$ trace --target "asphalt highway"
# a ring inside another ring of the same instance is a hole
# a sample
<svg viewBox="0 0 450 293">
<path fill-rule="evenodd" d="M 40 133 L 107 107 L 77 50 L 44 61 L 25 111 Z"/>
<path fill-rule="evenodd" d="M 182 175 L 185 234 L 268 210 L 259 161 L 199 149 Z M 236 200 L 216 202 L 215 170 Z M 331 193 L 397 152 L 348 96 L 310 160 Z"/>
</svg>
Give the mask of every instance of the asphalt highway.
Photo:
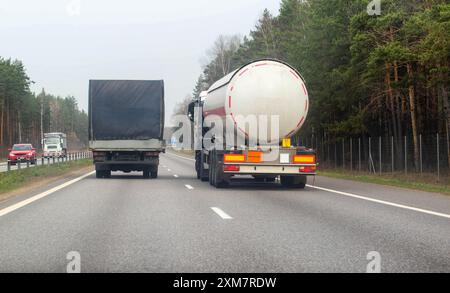
<svg viewBox="0 0 450 293">
<path fill-rule="evenodd" d="M 443 195 L 320 177 L 310 180 L 306 190 L 284 189 L 277 183 L 254 183 L 243 177 L 225 189 L 218 190 L 196 179 L 192 159 L 169 153 L 162 156 L 159 179 L 145 181 L 139 173 L 126 174 L 114 173 L 112 179 L 96 179 L 92 173 L 76 180 L 59 182 L 0 204 L 0 272 L 66 272 L 69 261 L 67 257 L 70 252 L 79 253 L 82 272 L 216 272 L 258 273 L 293 272 L 366 272 L 373 252 L 378 253 L 381 272 L 450 272 L 450 198 Z"/>
</svg>

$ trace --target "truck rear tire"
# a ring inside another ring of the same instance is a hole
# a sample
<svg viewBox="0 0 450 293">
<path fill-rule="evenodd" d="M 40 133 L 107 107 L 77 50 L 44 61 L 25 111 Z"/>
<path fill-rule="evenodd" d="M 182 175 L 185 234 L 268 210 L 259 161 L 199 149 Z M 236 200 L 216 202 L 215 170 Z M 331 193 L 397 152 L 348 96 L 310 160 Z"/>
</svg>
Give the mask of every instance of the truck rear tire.
<svg viewBox="0 0 450 293">
<path fill-rule="evenodd" d="M 150 179 L 150 170 L 145 170 L 144 169 L 143 174 L 144 179 Z"/>
<path fill-rule="evenodd" d="M 203 153 L 203 151 L 198 151 L 196 154 L 196 163 L 197 179 L 201 180 L 203 182 L 208 182 L 209 180 L 209 171 L 204 168 L 205 162 L 205 156 Z"/>
<path fill-rule="evenodd" d="M 152 172 L 151 173 L 151 178 L 153 179 L 157 179 L 158 177 L 158 171 L 154 171 Z"/>
<path fill-rule="evenodd" d="M 211 186 L 214 186 L 214 169 L 215 163 L 214 156 L 215 158 L 213 151 L 210 151 L 209 158 L 209 168 L 208 173 L 209 175 L 208 180 Z"/>
<path fill-rule="evenodd" d="M 220 160 L 220 154 L 218 154 L 215 150 L 212 155 L 212 164 L 210 164 L 211 176 L 211 185 L 217 188 L 224 188 L 228 186 L 228 182 L 225 178 L 223 172 L 223 166 Z"/>
</svg>

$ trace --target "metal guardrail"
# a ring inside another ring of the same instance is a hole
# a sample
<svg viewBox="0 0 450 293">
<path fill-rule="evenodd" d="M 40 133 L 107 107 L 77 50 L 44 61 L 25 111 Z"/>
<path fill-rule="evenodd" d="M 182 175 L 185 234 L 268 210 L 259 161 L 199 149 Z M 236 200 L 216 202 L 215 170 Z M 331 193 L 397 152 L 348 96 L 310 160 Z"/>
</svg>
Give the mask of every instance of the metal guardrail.
<svg viewBox="0 0 450 293">
<path fill-rule="evenodd" d="M 47 166 L 56 165 L 69 162 L 93 158 L 92 152 L 77 152 L 73 153 L 66 154 L 68 155 L 64 157 L 46 157 L 48 158 L 42 157 L 38 158 L 34 166 L 31 161 L 18 161 L 14 163 L 9 160 L 6 164 L 6 171 L 1 172 L 8 172 L 18 170 L 25 168 L 29 168 L 35 166 Z M 12 166 L 18 166 L 13 170 Z"/>
</svg>

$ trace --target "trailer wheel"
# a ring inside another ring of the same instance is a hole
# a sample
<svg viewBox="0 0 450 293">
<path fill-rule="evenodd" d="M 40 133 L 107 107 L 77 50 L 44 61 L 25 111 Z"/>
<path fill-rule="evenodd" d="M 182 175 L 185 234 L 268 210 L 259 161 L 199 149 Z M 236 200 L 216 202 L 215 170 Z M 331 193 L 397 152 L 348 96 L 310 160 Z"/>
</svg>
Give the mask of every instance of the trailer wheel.
<svg viewBox="0 0 450 293">
<path fill-rule="evenodd" d="M 215 186 L 215 152 L 212 152 L 210 155 L 209 173 L 210 174 L 209 177 L 210 178 L 209 181 L 211 186 Z"/>
<path fill-rule="evenodd" d="M 152 172 L 151 173 L 151 178 L 153 179 L 157 179 L 158 177 L 158 171 L 154 171 Z"/>
<path fill-rule="evenodd" d="M 145 170 L 144 169 L 143 174 L 144 179 L 150 179 L 150 170 Z"/>
<path fill-rule="evenodd" d="M 228 186 L 228 182 L 225 178 L 223 171 L 223 165 L 221 161 L 219 156 L 221 156 L 216 152 L 215 151 L 213 156 L 214 160 L 212 166 L 213 170 L 212 175 L 213 186 L 217 188 L 224 188 Z"/>
<path fill-rule="evenodd" d="M 207 170 L 204 168 L 206 156 L 203 153 L 203 151 L 198 151 L 196 157 L 196 164 L 197 174 L 197 178 L 203 182 L 208 182 L 209 180 L 209 170 Z"/>
<path fill-rule="evenodd" d="M 205 165 L 206 159 L 205 153 L 204 155 L 202 150 L 200 153 L 200 180 L 203 182 L 208 182 L 209 178 L 209 170 L 205 169 Z"/>
<path fill-rule="evenodd" d="M 200 151 L 196 151 L 195 160 L 195 167 L 197 175 L 197 179 L 201 180 L 201 153 Z"/>
</svg>

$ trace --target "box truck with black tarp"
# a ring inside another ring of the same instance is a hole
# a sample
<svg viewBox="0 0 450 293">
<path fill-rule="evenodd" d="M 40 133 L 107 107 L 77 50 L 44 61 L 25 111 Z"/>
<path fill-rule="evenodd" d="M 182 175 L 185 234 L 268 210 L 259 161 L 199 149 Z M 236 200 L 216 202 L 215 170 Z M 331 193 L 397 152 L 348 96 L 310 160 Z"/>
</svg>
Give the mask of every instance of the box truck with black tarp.
<svg viewBox="0 0 450 293">
<path fill-rule="evenodd" d="M 97 178 L 110 178 L 112 171 L 120 171 L 128 173 L 133 171 L 142 172 L 145 178 L 157 178 L 160 153 L 165 151 L 165 146 L 163 138 L 164 122 L 164 81 L 97 80 L 91 80 L 89 87 L 89 128 L 90 148 L 93 153 L 94 162 L 96 169 Z"/>
</svg>

